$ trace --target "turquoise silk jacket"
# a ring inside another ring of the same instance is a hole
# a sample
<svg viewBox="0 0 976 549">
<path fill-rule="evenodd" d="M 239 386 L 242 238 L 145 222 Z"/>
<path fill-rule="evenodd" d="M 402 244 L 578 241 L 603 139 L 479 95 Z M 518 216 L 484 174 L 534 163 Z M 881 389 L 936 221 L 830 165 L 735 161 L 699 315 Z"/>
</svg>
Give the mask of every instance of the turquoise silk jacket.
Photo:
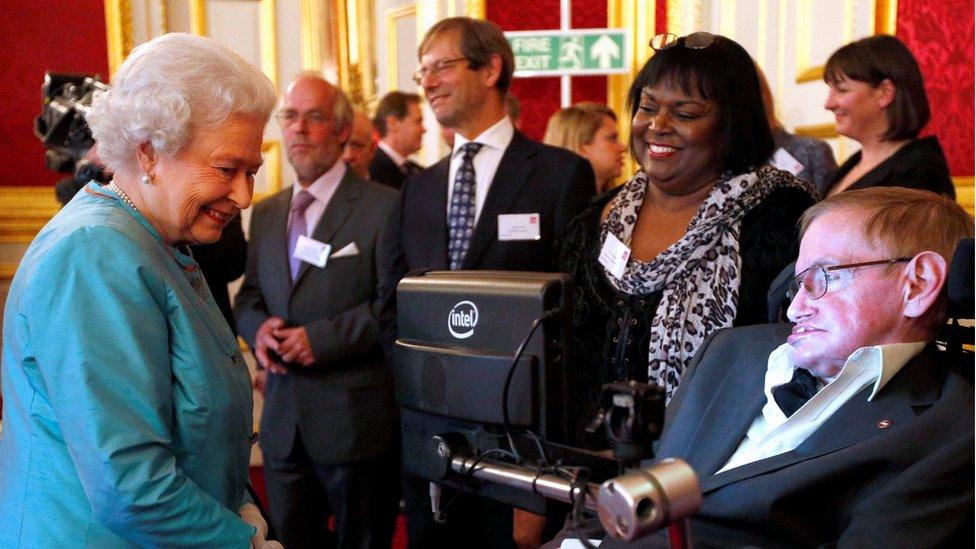
<svg viewBox="0 0 976 549">
<path fill-rule="evenodd" d="M 44 227 L 27 251 L 12 282 L 4 313 L 2 368 L 3 420 L 0 441 L 0 547 L 247 547 L 255 528 L 242 521 L 236 512 L 245 499 L 252 422 L 250 381 L 238 345 L 212 298 L 195 261 L 185 251 L 166 245 L 147 221 L 109 190 L 91 183 Z"/>
</svg>

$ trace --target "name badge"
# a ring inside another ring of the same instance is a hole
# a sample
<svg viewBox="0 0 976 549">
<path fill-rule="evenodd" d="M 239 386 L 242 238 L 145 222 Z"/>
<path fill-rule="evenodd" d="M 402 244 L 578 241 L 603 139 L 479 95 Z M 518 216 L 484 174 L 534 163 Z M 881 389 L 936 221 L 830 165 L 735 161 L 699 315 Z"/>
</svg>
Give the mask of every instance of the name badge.
<svg viewBox="0 0 976 549">
<path fill-rule="evenodd" d="M 601 249 L 598 259 L 600 264 L 610 272 L 610 274 L 619 279 L 622 277 L 631 254 L 631 249 L 624 244 L 612 233 L 608 233 L 607 237 Z"/>
<path fill-rule="evenodd" d="M 324 268 L 327 262 L 331 249 L 331 245 L 317 241 L 304 235 L 300 235 L 297 241 L 294 254 L 300 260 L 316 266 L 320 268 Z"/>
<path fill-rule="evenodd" d="M 536 240 L 540 239 L 540 217 L 538 213 L 530 213 L 528 214 L 503 214 L 498 216 L 498 241 Z"/>
<path fill-rule="evenodd" d="M 770 163 L 778 169 L 790 172 L 791 174 L 796 175 L 803 171 L 804 167 L 800 162 L 787 151 L 781 147 L 774 152 L 772 159 Z"/>
</svg>

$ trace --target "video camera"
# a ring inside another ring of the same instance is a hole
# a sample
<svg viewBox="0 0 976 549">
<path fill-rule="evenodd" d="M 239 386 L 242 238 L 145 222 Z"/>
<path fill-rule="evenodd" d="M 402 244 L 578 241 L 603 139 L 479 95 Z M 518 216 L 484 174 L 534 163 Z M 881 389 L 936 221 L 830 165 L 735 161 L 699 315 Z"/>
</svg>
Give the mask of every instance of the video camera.
<svg viewBox="0 0 976 549">
<path fill-rule="evenodd" d="M 45 156 L 46 166 L 54 172 L 74 173 L 76 180 L 84 182 L 94 179 L 104 183 L 111 179 L 101 167 L 84 158 L 94 143 L 86 118 L 95 92 L 109 90 L 108 86 L 100 81 L 98 75 L 55 73 L 47 71 L 42 88 L 42 112 L 35 118 L 34 132 L 47 149 Z"/>
</svg>

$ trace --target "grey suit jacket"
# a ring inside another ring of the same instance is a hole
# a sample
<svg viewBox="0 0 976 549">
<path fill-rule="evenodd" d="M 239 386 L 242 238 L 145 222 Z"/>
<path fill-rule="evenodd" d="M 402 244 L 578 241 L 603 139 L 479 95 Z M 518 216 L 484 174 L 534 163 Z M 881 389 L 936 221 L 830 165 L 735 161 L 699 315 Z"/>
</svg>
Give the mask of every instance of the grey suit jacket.
<svg viewBox="0 0 976 549">
<path fill-rule="evenodd" d="M 390 369 L 384 360 L 377 329 L 378 289 L 383 285 L 377 259 L 382 255 L 382 232 L 398 195 L 393 189 L 363 180 L 348 170 L 310 237 L 332 245 L 332 254 L 354 242 L 359 251 L 355 255 L 330 258 L 323 269 L 303 262 L 295 283 L 290 280 L 287 250 L 287 222 L 292 190 L 288 187 L 256 205 L 251 219 L 250 242 L 245 278 L 235 303 L 235 314 L 241 335 L 252 347 L 257 329 L 269 316 L 280 316 L 289 326 L 305 326 L 316 361 L 312 368 L 294 367 L 288 375 L 268 375 L 260 436 L 262 451 L 271 459 L 284 459 L 291 450 L 297 428 L 308 453 L 318 464 L 331 465 L 374 458 L 392 448 L 398 432 Z"/>
<path fill-rule="evenodd" d="M 768 354 L 783 342 L 791 327 L 783 324 L 754 326 L 720 331 L 709 338 L 687 372 L 668 410 L 665 429 L 656 457 L 679 457 L 689 462 L 700 477 L 704 501 L 691 526 L 697 547 L 790 547 L 835 545 L 841 547 L 937 547 L 972 538 L 974 446 L 972 365 L 947 364 L 946 357 L 930 349 L 912 360 L 869 402 L 870 386 L 847 402 L 797 449 L 717 474 L 729 459 L 764 404 L 763 386 Z M 657 546 L 658 538 L 644 541 L 642 546 Z M 618 542 L 609 542 L 606 547 L 619 547 Z"/>
</svg>

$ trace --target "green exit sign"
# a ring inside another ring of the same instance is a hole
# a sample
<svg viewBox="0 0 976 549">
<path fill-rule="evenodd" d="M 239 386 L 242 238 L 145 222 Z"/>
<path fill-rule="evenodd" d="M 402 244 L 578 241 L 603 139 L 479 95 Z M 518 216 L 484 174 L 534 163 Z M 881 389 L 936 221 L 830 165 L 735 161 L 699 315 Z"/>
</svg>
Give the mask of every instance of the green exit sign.
<svg viewBox="0 0 976 549">
<path fill-rule="evenodd" d="M 505 33 L 515 55 L 515 75 L 521 77 L 544 76 L 608 74 L 627 72 L 628 58 L 626 31 L 619 29 L 575 29 L 570 31 L 518 31 Z"/>
</svg>

